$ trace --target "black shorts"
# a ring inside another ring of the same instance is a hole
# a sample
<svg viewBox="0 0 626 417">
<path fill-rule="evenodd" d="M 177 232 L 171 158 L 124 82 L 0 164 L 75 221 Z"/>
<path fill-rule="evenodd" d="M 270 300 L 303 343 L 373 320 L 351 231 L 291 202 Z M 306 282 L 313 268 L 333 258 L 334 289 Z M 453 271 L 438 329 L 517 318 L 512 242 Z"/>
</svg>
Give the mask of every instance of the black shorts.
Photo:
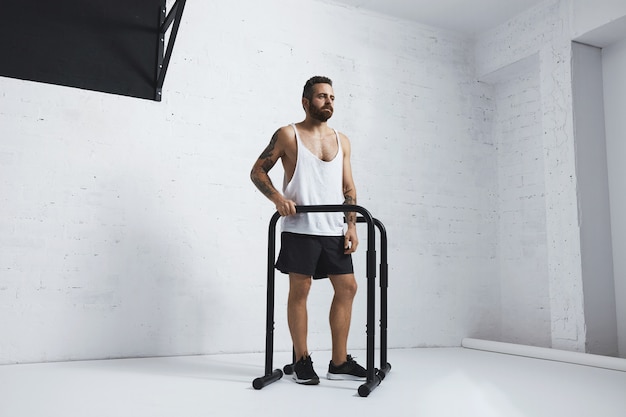
<svg viewBox="0 0 626 417">
<path fill-rule="evenodd" d="M 315 279 L 325 278 L 329 275 L 348 274 L 354 273 L 351 254 L 344 254 L 344 236 L 319 236 L 293 233 L 289 232 L 281 232 L 281 247 L 278 259 L 276 263 L 276 268 L 286 274 L 292 272 L 311 276 Z"/>
</svg>

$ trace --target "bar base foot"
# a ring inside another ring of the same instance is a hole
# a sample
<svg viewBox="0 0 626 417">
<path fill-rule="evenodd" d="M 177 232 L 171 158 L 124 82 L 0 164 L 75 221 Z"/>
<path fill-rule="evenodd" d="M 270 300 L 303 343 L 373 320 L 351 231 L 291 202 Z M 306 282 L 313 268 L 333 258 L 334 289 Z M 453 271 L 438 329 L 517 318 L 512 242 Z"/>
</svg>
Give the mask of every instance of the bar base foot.
<svg viewBox="0 0 626 417">
<path fill-rule="evenodd" d="M 261 377 L 254 379 L 252 384 L 255 390 L 259 390 L 268 385 L 282 378 L 283 372 L 279 369 L 275 369 L 271 374 Z"/>
</svg>

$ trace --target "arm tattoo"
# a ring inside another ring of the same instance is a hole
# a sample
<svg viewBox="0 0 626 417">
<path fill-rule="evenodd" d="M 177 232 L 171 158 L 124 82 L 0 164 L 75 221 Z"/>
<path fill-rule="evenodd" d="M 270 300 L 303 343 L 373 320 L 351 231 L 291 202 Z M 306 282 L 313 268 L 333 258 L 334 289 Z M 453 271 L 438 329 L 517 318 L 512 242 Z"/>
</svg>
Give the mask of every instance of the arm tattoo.
<svg viewBox="0 0 626 417">
<path fill-rule="evenodd" d="M 278 135 L 278 131 L 276 131 L 272 137 L 270 141 L 270 142 L 266 148 L 262 153 L 259 158 L 260 159 L 265 159 L 267 163 L 267 160 L 271 157 L 274 150 Z M 265 168 L 265 163 L 264 166 Z"/>
<path fill-rule="evenodd" d="M 274 192 L 271 186 L 265 181 L 257 177 L 253 177 L 252 180 L 256 186 L 264 195 L 268 197 L 273 196 Z"/>
<path fill-rule="evenodd" d="M 354 212 L 344 212 L 345 217 L 348 224 L 352 224 L 356 225 L 356 213 Z M 356 200 L 353 196 L 349 194 L 349 190 L 348 192 L 344 193 L 345 200 L 344 201 L 344 205 L 354 205 L 356 204 Z"/>
<path fill-rule="evenodd" d="M 272 137 L 268 145 L 259 157 L 262 162 L 261 164 L 261 168 L 264 174 L 268 173 L 274 165 L 275 163 L 272 158 L 278 136 L 278 131 L 276 131 Z M 265 196 L 270 197 L 275 193 L 273 185 L 271 181 L 267 175 L 264 177 L 259 177 L 253 170 L 252 180 L 255 185 Z"/>
</svg>

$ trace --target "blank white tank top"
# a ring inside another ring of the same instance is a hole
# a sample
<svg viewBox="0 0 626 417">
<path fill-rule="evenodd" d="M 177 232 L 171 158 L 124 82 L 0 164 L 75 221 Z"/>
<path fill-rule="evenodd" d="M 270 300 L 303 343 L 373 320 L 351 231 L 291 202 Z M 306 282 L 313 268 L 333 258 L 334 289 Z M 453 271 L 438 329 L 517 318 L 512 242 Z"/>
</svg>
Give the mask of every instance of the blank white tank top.
<svg viewBox="0 0 626 417">
<path fill-rule="evenodd" d="M 315 155 L 302 143 L 295 124 L 291 124 L 295 133 L 297 144 L 297 159 L 293 176 L 289 182 L 284 177 L 283 186 L 283 195 L 287 198 L 294 201 L 297 205 L 318 205 L 343 204 L 344 200 L 343 191 L 343 152 L 338 132 L 334 129 L 338 145 L 338 152 L 331 161 L 323 161 Z M 343 212 L 336 213 L 299 213 L 295 215 L 283 217 L 282 222 L 282 230 L 295 233 L 328 236 L 343 236 Z"/>
</svg>

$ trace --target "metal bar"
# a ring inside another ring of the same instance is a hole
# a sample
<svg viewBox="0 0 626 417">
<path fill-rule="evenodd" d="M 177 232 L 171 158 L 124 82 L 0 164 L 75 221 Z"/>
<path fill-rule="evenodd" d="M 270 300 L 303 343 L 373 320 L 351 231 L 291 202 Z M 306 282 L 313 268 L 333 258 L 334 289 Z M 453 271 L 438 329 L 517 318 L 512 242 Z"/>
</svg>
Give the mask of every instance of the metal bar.
<svg viewBox="0 0 626 417">
<path fill-rule="evenodd" d="M 160 73 L 163 66 L 164 42 L 164 37 L 163 32 L 159 31 L 157 35 L 156 67 L 155 72 L 155 81 L 159 79 Z M 166 18 L 166 4 L 165 0 L 162 0 L 159 8 L 158 27 L 161 28 Z M 161 94 L 157 94 L 160 92 L 155 91 L 155 95 L 154 99 L 157 101 L 161 101 Z"/>
<path fill-rule="evenodd" d="M 170 11 L 167 15 L 167 17 L 164 22 L 161 23 L 160 28 L 161 33 L 165 33 L 169 28 L 173 21 L 179 5 L 179 4 L 178 0 L 172 7 Z"/>
<path fill-rule="evenodd" d="M 280 369 L 276 369 L 275 371 L 268 375 L 264 375 L 263 377 L 259 377 L 253 380 L 253 387 L 258 390 L 259 390 L 268 385 L 282 378 L 283 374 Z"/>
<path fill-rule="evenodd" d="M 268 231 L 268 248 L 267 271 L 267 290 L 266 303 L 267 307 L 266 316 L 266 345 L 265 376 L 272 374 L 273 370 L 273 354 L 274 324 L 275 278 L 275 270 L 274 266 L 275 256 L 276 224 L 281 215 L 275 213 L 271 219 Z"/>
<path fill-rule="evenodd" d="M 176 12 L 172 17 L 174 24 L 170 36 L 162 65 L 158 69 L 159 73 L 157 79 L 155 93 L 155 100 L 160 101 L 162 94 L 162 89 L 174 46 L 180 25 L 183 12 L 186 2 L 186 0 L 177 0 L 172 9 L 176 8 Z M 165 32 L 160 30 L 159 36 L 160 41 L 164 43 Z M 166 20 L 170 19 L 169 15 Z M 168 27 L 170 25 L 163 25 Z"/>
<path fill-rule="evenodd" d="M 370 275 L 370 272 L 367 272 L 367 353 L 367 383 L 374 381 L 376 372 L 375 367 L 375 308 L 376 294 L 375 275 Z M 368 249 L 367 259 L 369 266 L 371 257 L 373 257 L 375 263 L 376 254 Z M 375 271 L 375 267 L 369 269 Z"/>
<path fill-rule="evenodd" d="M 380 384 L 391 367 L 386 362 L 386 290 L 383 298 L 381 290 L 381 301 L 385 301 L 384 314 L 384 333 L 381 331 L 381 346 L 385 349 L 384 357 L 381 352 L 381 370 L 377 370 L 374 363 L 375 311 L 375 282 L 376 272 L 375 227 L 378 227 L 384 237 L 381 241 L 384 246 L 381 256 L 381 276 L 384 272 L 384 285 L 381 281 L 381 288 L 387 288 L 387 274 L 386 233 L 382 224 L 371 216 L 365 208 L 355 205 L 318 205 L 314 206 L 296 206 L 296 213 L 345 212 L 358 212 L 363 217 L 357 217 L 357 222 L 367 222 L 367 255 L 366 276 L 368 280 L 367 289 L 367 382 L 359 387 L 358 392 L 360 396 L 367 396 Z M 268 234 L 268 257 L 267 270 L 268 278 L 266 324 L 266 344 L 265 375 L 252 381 L 254 388 L 259 389 L 281 378 L 283 374 L 280 370 L 272 370 L 273 366 L 274 307 L 275 269 L 275 252 L 276 224 L 280 216 L 277 211 L 271 219 Z"/>
<path fill-rule="evenodd" d="M 391 366 L 387 361 L 387 353 L 388 345 L 387 341 L 388 311 L 388 305 L 387 301 L 388 297 L 388 268 L 387 235 L 386 230 L 382 222 L 375 218 L 373 220 L 375 225 L 379 230 L 381 241 L 380 245 L 381 253 L 379 269 L 380 275 L 380 327 L 381 331 L 380 338 L 380 369 L 377 369 L 376 376 L 382 380 L 391 371 Z M 373 388 L 369 386 L 364 387 L 361 391 L 364 397 L 378 384 L 374 384 Z M 358 217 L 356 222 L 361 223 L 367 222 L 363 217 Z"/>
<path fill-rule="evenodd" d="M 375 224 L 379 231 L 381 240 L 380 277 L 380 329 L 381 333 L 380 338 L 380 366 L 384 377 L 391 367 L 387 361 L 387 326 L 388 322 L 387 317 L 387 300 L 388 278 L 387 238 L 386 230 L 383 224 L 378 219 L 374 219 Z"/>
<path fill-rule="evenodd" d="M 368 381 L 360 386 L 359 385 L 358 392 L 359 396 L 363 397 L 367 397 L 382 381 L 382 379 L 377 376 L 376 377 L 376 378 L 370 381 L 368 378 Z"/>
</svg>

